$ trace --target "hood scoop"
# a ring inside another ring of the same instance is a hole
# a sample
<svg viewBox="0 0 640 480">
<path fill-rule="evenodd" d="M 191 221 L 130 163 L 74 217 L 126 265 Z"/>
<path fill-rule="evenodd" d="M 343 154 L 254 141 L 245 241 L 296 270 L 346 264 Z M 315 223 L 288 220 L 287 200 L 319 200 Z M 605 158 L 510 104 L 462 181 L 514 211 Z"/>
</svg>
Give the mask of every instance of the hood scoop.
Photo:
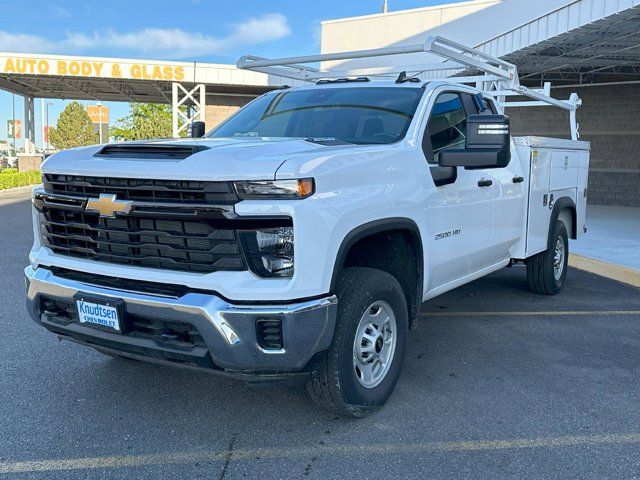
<svg viewBox="0 0 640 480">
<path fill-rule="evenodd" d="M 208 147 L 201 145 L 182 145 L 160 144 L 111 144 L 104 147 L 93 155 L 97 157 L 135 159 L 156 160 L 182 160 L 194 154 L 208 149 Z"/>
</svg>

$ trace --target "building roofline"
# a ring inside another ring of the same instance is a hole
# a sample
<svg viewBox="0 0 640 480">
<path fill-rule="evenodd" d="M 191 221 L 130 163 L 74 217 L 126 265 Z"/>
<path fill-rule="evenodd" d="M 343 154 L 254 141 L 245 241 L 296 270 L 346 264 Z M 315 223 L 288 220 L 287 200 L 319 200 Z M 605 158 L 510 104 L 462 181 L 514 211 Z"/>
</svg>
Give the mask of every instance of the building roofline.
<svg viewBox="0 0 640 480">
<path fill-rule="evenodd" d="M 357 20 L 374 18 L 379 17 L 394 16 L 426 11 L 447 9 L 460 7 L 479 4 L 492 3 L 499 1 L 501 2 L 505 0 L 468 0 L 464 1 L 459 1 L 452 3 L 422 7 L 411 9 L 401 10 L 384 13 L 380 13 L 357 16 L 335 19 L 323 20 L 320 24 L 330 24 L 339 23 Z"/>
</svg>

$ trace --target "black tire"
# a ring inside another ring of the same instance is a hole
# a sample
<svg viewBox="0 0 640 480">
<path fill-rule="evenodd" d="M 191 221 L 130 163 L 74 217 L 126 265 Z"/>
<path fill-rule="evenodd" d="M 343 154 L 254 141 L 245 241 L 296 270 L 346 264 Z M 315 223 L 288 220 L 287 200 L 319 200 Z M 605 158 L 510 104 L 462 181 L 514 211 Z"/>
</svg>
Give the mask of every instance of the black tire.
<svg viewBox="0 0 640 480">
<path fill-rule="evenodd" d="M 337 317 L 332 345 L 307 384 L 307 390 L 316 404 L 335 415 L 354 418 L 363 417 L 379 409 L 387 400 L 393 391 L 399 378 L 405 352 L 408 327 L 408 314 L 406 301 L 403 290 L 396 278 L 386 272 L 374 269 L 357 267 L 344 269 L 338 281 L 336 291 L 339 300 Z M 378 385 L 370 388 L 364 387 L 358 379 L 354 365 L 354 341 L 360 321 L 364 314 L 375 302 L 385 302 L 392 310 L 396 323 L 396 341 L 387 372 Z"/>
<path fill-rule="evenodd" d="M 555 225 L 551 244 L 551 248 L 530 258 L 527 263 L 527 274 L 529 289 L 533 292 L 548 295 L 555 295 L 561 290 L 564 284 L 567 272 L 568 257 L 569 251 L 568 236 L 566 227 L 562 221 L 558 220 Z M 561 263 L 562 267 L 561 274 L 556 279 L 555 268 L 556 243 L 560 241 L 564 243 L 564 252 Z"/>
</svg>

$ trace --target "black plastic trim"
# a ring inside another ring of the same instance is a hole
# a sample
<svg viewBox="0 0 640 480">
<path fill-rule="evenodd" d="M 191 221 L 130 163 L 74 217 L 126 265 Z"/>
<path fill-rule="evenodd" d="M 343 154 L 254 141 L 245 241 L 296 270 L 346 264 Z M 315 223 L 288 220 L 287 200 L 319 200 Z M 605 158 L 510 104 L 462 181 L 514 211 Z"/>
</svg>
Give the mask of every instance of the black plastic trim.
<svg viewBox="0 0 640 480">
<path fill-rule="evenodd" d="M 438 165 L 430 166 L 430 171 L 433 180 L 436 187 L 452 184 L 457 180 L 457 167 L 443 167 Z"/>
<path fill-rule="evenodd" d="M 552 249 L 554 240 L 553 235 L 554 231 L 553 227 L 557 221 L 560 213 L 563 209 L 568 208 L 570 209 L 572 216 L 572 228 L 570 233 L 570 238 L 574 239 L 577 238 L 577 219 L 576 206 L 573 200 L 569 197 L 561 197 L 555 200 L 554 206 L 551 214 L 548 234 L 547 249 Z"/>
<path fill-rule="evenodd" d="M 101 274 L 85 273 L 60 267 L 43 265 L 41 268 L 48 270 L 58 277 L 77 281 L 99 287 L 132 292 L 137 293 L 175 298 L 179 298 L 189 293 L 198 293 L 208 295 L 214 295 L 228 303 L 235 305 L 268 305 L 272 306 L 287 305 L 326 298 L 328 293 L 285 300 L 238 300 L 225 297 L 216 290 L 207 290 L 194 288 L 181 284 L 169 284 L 133 279 L 113 277 Z"/>
<path fill-rule="evenodd" d="M 408 218 L 398 217 L 381 219 L 366 223 L 354 229 L 345 236 L 339 248 L 334 265 L 330 289 L 330 293 L 334 292 L 340 270 L 343 268 L 348 253 L 351 247 L 361 240 L 372 235 L 387 231 L 400 230 L 409 230 L 417 237 L 419 250 L 417 257 L 418 257 L 420 277 L 419 282 L 419 291 L 423 292 L 423 249 L 422 238 L 417 224 L 412 220 Z"/>
<path fill-rule="evenodd" d="M 203 145 L 186 145 L 168 144 L 146 143 L 137 143 L 133 144 L 110 144 L 105 146 L 93 156 L 98 157 L 123 158 L 151 158 L 159 160 L 179 160 L 184 159 L 196 153 L 210 149 Z"/>
</svg>

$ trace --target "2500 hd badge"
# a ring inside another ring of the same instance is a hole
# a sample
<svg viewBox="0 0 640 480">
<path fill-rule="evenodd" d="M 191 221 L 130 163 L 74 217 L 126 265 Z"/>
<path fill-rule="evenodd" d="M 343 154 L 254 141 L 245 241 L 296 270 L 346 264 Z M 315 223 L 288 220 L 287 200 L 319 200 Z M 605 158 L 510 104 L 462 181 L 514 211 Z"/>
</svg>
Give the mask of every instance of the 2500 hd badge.
<svg viewBox="0 0 640 480">
<path fill-rule="evenodd" d="M 435 239 L 436 241 L 454 236 L 460 235 L 461 231 L 461 229 L 454 229 L 456 230 L 452 230 L 445 232 L 439 233 L 435 235 Z"/>
</svg>

